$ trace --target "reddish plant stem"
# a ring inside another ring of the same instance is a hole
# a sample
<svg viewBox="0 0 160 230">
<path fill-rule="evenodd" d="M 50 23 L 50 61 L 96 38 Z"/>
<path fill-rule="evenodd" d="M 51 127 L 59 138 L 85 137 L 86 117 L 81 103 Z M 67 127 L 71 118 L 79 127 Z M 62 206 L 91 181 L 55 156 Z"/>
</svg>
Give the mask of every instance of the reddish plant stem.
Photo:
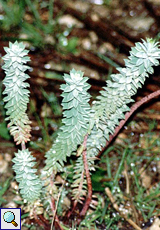
<svg viewBox="0 0 160 230">
<path fill-rule="evenodd" d="M 39 217 L 43 223 L 47 225 L 48 227 L 49 228 L 50 228 L 49 225 L 50 227 L 49 221 L 45 219 L 43 215 L 41 215 L 43 214 L 39 215 Z"/>
<path fill-rule="evenodd" d="M 137 102 L 132 106 L 130 111 L 125 114 L 125 119 L 120 121 L 119 126 L 117 126 L 113 135 L 110 135 L 109 139 L 110 140 L 106 142 L 106 146 L 103 148 L 102 149 L 97 156 L 98 157 L 100 157 L 102 153 L 106 150 L 108 146 L 111 142 L 117 135 L 127 121 L 131 116 L 139 107 L 147 102 L 152 99 L 160 95 L 160 90 L 158 90 L 144 97 L 139 101 Z M 88 192 L 88 196 L 82 210 L 81 209 L 80 216 L 85 216 L 86 213 L 89 207 L 92 197 L 92 186 L 91 179 L 88 167 L 87 159 L 87 155 L 86 146 L 87 142 L 88 134 L 87 134 L 84 139 L 83 146 L 84 146 L 83 155 L 82 153 L 83 157 L 84 167 L 86 175 L 87 180 Z"/>
<path fill-rule="evenodd" d="M 50 228 L 50 227 L 46 225 L 47 224 L 43 222 L 42 217 L 40 220 L 40 217 L 36 214 L 35 209 L 33 212 L 34 218 L 38 225 L 43 227 L 45 230 L 49 230 Z"/>
<path fill-rule="evenodd" d="M 24 140 L 21 144 L 21 149 L 24 150 L 26 149 L 26 146 Z"/>
<path fill-rule="evenodd" d="M 88 135 L 87 133 L 84 139 L 84 142 L 83 143 L 84 149 L 82 154 L 83 158 L 84 167 L 87 181 L 88 193 L 88 195 L 84 205 L 80 213 L 80 216 L 83 216 L 81 217 L 85 216 L 86 213 L 89 207 L 92 197 L 92 184 L 90 175 L 88 166 L 87 157 L 87 153 L 86 148 Z"/>
<path fill-rule="evenodd" d="M 119 126 L 116 127 L 114 134 L 109 136 L 109 141 L 107 141 L 105 147 L 102 148 L 102 149 L 97 156 L 99 158 L 102 154 L 107 148 L 110 143 L 111 143 L 115 136 L 117 136 L 117 135 L 127 121 L 131 116 L 139 107 L 147 102 L 152 99 L 160 95 L 160 90 L 158 90 L 144 97 L 139 101 L 137 102 L 132 106 L 130 111 L 125 114 L 125 119 L 120 121 Z"/>
</svg>

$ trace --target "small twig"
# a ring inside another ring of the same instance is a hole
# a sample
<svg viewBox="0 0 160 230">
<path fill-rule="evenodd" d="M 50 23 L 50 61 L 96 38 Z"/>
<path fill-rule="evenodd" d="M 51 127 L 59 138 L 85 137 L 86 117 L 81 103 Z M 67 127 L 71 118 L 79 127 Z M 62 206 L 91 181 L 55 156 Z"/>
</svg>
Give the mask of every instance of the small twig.
<svg viewBox="0 0 160 230">
<path fill-rule="evenodd" d="M 59 193 L 57 201 L 57 205 L 55 207 L 55 201 L 53 197 L 51 197 L 51 204 L 50 202 L 51 209 L 53 213 L 53 216 L 51 225 L 50 230 L 52 230 L 55 220 L 60 229 L 64 229 L 62 228 L 61 228 L 59 220 L 57 214 L 56 215 L 59 200 L 60 196 L 61 193 Z M 53 181 L 54 175 L 53 172 L 50 178 L 50 184 L 52 188 L 54 184 Z"/>
<path fill-rule="evenodd" d="M 128 173 L 128 167 L 126 162 L 125 160 L 124 167 L 124 172 L 123 173 L 126 180 L 126 194 L 130 194 L 130 183 Z"/>
<path fill-rule="evenodd" d="M 132 193 L 130 189 L 130 182 L 128 172 L 128 167 L 126 161 L 125 162 L 124 168 L 125 167 L 124 173 L 123 173 L 126 179 L 126 194 L 128 195 L 130 202 L 131 207 L 133 211 L 133 214 L 135 218 L 136 223 L 139 225 L 140 225 L 140 223 L 138 219 L 138 216 L 137 211 L 133 202 L 132 195 Z"/>
<path fill-rule="evenodd" d="M 51 226 L 51 230 L 52 230 L 55 220 L 56 222 L 57 223 L 60 230 L 64 230 L 63 229 L 60 224 L 57 214 L 56 214 L 58 206 L 59 201 L 62 191 L 63 188 L 65 183 L 65 179 L 61 187 L 61 190 L 58 195 L 56 206 L 55 205 L 55 201 L 53 197 L 51 199 L 51 208 L 53 213 L 53 217 Z M 51 179 L 51 183 L 54 183 L 52 181 Z"/>
<path fill-rule="evenodd" d="M 115 200 L 115 199 L 112 194 L 109 188 L 107 188 L 109 187 L 105 188 L 105 191 L 111 202 L 116 211 L 119 212 L 120 216 L 125 219 L 128 223 L 134 227 L 134 229 L 138 230 L 142 230 L 140 227 L 129 218 L 120 211 L 118 206 Z"/>
<path fill-rule="evenodd" d="M 142 105 L 149 101 L 150 100 L 160 95 L 160 90 L 158 90 L 144 97 L 139 101 L 137 102 L 132 106 L 130 111 L 125 114 L 125 119 L 120 121 L 119 126 L 117 126 L 113 135 L 110 135 L 109 140 L 108 142 L 107 140 L 105 147 L 103 148 L 102 149 L 97 156 L 99 158 L 103 152 L 107 149 L 108 146 L 117 135 L 124 125 L 135 111 Z"/>
<path fill-rule="evenodd" d="M 82 154 L 83 158 L 84 167 L 87 181 L 88 193 L 88 195 L 82 210 L 81 209 L 80 216 L 85 216 L 86 213 L 89 207 L 92 197 L 92 184 L 90 175 L 88 166 L 87 157 L 86 145 L 87 143 L 88 134 L 87 133 L 84 139 L 84 142 L 83 143 L 84 149 Z"/>
<path fill-rule="evenodd" d="M 56 222 L 56 225 L 57 223 L 59 229 L 62 230 L 63 230 L 63 229 L 60 224 L 60 222 L 56 213 L 59 200 L 60 196 L 58 195 L 57 203 L 55 207 L 55 202 L 52 196 L 51 201 L 51 208 L 53 213 L 53 217 L 50 230 L 54 229 L 53 228 L 54 222 Z"/>
<path fill-rule="evenodd" d="M 56 205 L 55 206 L 55 201 L 53 197 L 51 197 L 51 208 L 53 213 L 53 217 L 50 230 L 52 230 L 55 220 L 57 224 L 59 229 L 62 230 L 64 229 L 61 227 L 59 219 L 56 213 L 57 211 L 58 205 L 62 191 L 64 187 L 67 176 L 66 176 L 65 180 L 64 180 L 62 185 L 61 188 L 60 192 L 59 192 Z M 52 174 L 50 182 L 53 187 L 53 182 L 52 177 L 53 179 L 53 174 Z"/>
</svg>

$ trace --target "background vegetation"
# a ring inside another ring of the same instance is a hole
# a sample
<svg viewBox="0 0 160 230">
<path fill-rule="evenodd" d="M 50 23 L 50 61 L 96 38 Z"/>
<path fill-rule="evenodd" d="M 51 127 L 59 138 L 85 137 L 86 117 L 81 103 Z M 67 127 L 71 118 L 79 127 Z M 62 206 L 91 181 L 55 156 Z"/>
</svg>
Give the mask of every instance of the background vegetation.
<svg viewBox="0 0 160 230">
<path fill-rule="evenodd" d="M 159 5 L 148 1 L 123 1 L 104 1 L 100 4 L 93 4 L 97 1 L 32 1 L 28 0 L 24 1 L 12 0 L 4 1 L 0 0 L 0 54 L 4 55 L 3 47 L 8 45 L 8 41 L 25 41 L 27 46 L 30 50 L 31 64 L 30 80 L 31 90 L 30 104 L 28 112 L 32 125 L 32 138 L 29 146 L 37 160 L 40 170 L 44 163 L 44 154 L 51 146 L 61 122 L 62 113 L 60 104 L 61 102 L 59 86 L 63 82 L 62 75 L 73 67 L 84 72 L 90 78 L 89 82 L 92 86 L 90 92 L 94 98 L 105 84 L 105 80 L 109 79 L 110 73 L 116 73 L 115 67 L 124 65 L 123 59 L 127 57 L 131 46 L 142 38 L 149 37 L 155 37 L 159 40 L 159 18 L 158 13 Z M 64 229 L 135 229 L 124 219 L 122 214 L 126 215 L 143 229 L 144 227 L 152 229 L 152 224 L 158 221 L 160 206 L 160 186 L 159 182 L 160 176 L 160 160 L 159 151 L 160 147 L 159 134 L 160 107 L 158 98 L 143 107 L 135 114 L 115 140 L 108 148 L 97 163 L 97 170 L 92 175 L 92 181 L 94 194 L 91 207 L 88 214 L 79 227 L 74 225 L 74 216 L 72 216 L 69 223 L 65 224 L 65 208 L 70 207 L 72 201 L 69 195 L 71 189 L 64 182 L 64 178 L 71 182 L 70 174 L 55 178 L 61 189 L 57 212 L 61 217 Z M 30 209 L 24 205 L 17 192 L 18 188 L 13 177 L 13 172 L 10 167 L 12 165 L 11 160 L 16 149 L 6 127 L 4 106 L 2 100 L 2 87 L 1 85 L 0 104 L 0 158 L 1 172 L 0 206 L 5 207 L 23 207 L 22 223 L 24 229 L 31 229 L 50 228 L 45 220 L 50 221 L 52 216 L 48 217 L 44 207 L 39 207 L 37 211 L 41 220 L 38 224 L 34 218 L 29 217 Z M 156 68 L 154 74 L 143 89 L 139 90 L 138 95 L 133 99 L 137 100 L 159 88 L 160 83 L 159 68 Z M 119 208 L 120 212 L 115 209 L 105 187 L 109 187 Z M 71 173 L 73 173 L 72 163 L 76 159 L 72 158 L 69 163 Z M 3 80 L 4 74 L 1 69 L 1 75 Z"/>
</svg>

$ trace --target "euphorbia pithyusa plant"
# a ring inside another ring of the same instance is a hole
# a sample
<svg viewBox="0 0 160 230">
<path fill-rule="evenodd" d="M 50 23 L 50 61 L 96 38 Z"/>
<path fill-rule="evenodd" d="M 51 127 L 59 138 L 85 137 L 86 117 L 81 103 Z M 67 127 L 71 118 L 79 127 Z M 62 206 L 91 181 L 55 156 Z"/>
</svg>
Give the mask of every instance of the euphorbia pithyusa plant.
<svg viewBox="0 0 160 230">
<path fill-rule="evenodd" d="M 84 216 L 89 206 L 92 195 L 92 186 L 90 176 L 90 171 L 95 170 L 94 161 L 99 153 L 101 153 L 136 108 L 148 100 L 160 94 L 160 90 L 143 99 L 132 107 L 130 112 L 128 105 L 133 102 L 132 96 L 137 93 L 137 89 L 144 84 L 146 77 L 153 73 L 153 66 L 157 66 L 159 63 L 157 59 L 160 59 L 160 53 L 159 44 L 152 39 L 148 39 L 145 41 L 139 42 L 131 49 L 129 58 L 125 62 L 125 67 L 117 69 L 120 73 L 111 75 L 111 79 L 106 82 L 107 86 L 100 92 L 100 96 L 98 96 L 91 106 L 89 103 L 90 97 L 88 90 L 90 86 L 87 82 L 88 78 L 83 76 L 82 71 L 71 70 L 69 74 L 64 74 L 65 84 L 61 85 L 63 101 L 62 99 L 63 114 L 62 125 L 58 133 L 58 135 L 51 148 L 46 154 L 46 165 L 42 171 L 41 180 L 37 174 L 37 170 L 32 166 L 35 166 L 35 161 L 29 150 L 25 148 L 25 143 L 30 140 L 30 130 L 31 132 L 30 122 L 26 113 L 27 107 L 29 100 L 29 84 L 25 82 L 29 77 L 25 72 L 29 67 L 25 64 L 30 60 L 23 44 L 17 42 L 9 44 L 9 48 L 5 48 L 6 54 L 3 58 L 5 63 L 3 66 L 6 76 L 3 82 L 5 86 L 4 97 L 7 119 L 9 123 L 10 132 L 17 144 L 21 144 L 21 149 L 15 155 L 13 168 L 16 173 L 16 179 L 19 184 L 20 193 L 26 201 L 33 203 L 42 197 L 44 202 L 45 196 L 53 201 L 56 196 L 52 191 L 50 182 L 45 184 L 45 182 L 55 178 L 56 174 L 68 170 L 65 166 L 66 158 L 72 155 L 78 156 L 74 168 L 74 172 L 72 188 L 73 198 L 75 201 L 73 209 L 78 202 L 82 202 L 82 197 L 86 196 L 86 184 L 88 187 L 89 192 L 84 206 L 80 214 Z M 40 195 L 43 189 L 43 196 Z"/>
<path fill-rule="evenodd" d="M 39 198 L 42 187 L 41 182 L 37 174 L 36 176 L 37 169 L 33 168 L 35 164 L 35 158 L 32 156 L 30 151 L 26 148 L 25 143 L 30 140 L 31 122 L 28 117 L 26 113 L 27 108 L 27 104 L 29 101 L 29 89 L 28 91 L 29 84 L 24 81 L 30 77 L 24 72 L 29 68 L 26 64 L 30 59 L 27 55 L 28 53 L 23 43 L 14 42 L 14 44 L 10 43 L 8 48 L 4 48 L 7 54 L 3 57 L 4 63 L 3 68 L 5 71 L 6 76 L 3 82 L 5 89 L 3 93 L 6 95 L 3 100 L 6 102 L 5 107 L 7 111 L 6 114 L 7 116 L 6 120 L 10 120 L 8 126 L 10 130 L 11 136 L 12 134 L 17 145 L 21 143 L 21 150 L 15 153 L 15 157 L 13 160 L 14 164 L 13 168 L 16 174 L 16 179 L 19 184 L 20 192 L 23 198 L 30 202 L 32 202 Z"/>
</svg>

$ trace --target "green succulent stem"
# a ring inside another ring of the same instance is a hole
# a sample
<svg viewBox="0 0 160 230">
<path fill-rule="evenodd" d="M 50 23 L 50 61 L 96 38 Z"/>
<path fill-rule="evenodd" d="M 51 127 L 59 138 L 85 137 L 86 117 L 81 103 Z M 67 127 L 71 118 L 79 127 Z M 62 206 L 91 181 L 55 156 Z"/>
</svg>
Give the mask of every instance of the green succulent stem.
<svg viewBox="0 0 160 230">
<path fill-rule="evenodd" d="M 25 143 L 30 140 L 31 122 L 28 117 L 26 113 L 27 107 L 29 100 L 29 90 L 26 89 L 30 86 L 25 81 L 30 77 L 24 72 L 30 68 L 25 64 L 31 59 L 27 56 L 28 52 L 23 44 L 17 42 L 13 43 L 9 42 L 9 48 L 6 47 L 4 48 L 7 54 L 3 57 L 4 63 L 3 68 L 5 72 L 5 78 L 2 83 L 5 85 L 5 89 L 2 93 L 6 95 L 3 99 L 5 103 L 6 113 L 7 117 L 6 120 L 9 121 L 8 127 L 9 127 L 11 135 L 13 135 L 14 140 L 18 146 L 18 144 Z"/>
<path fill-rule="evenodd" d="M 112 141 L 117 135 L 124 126 L 125 124 L 132 115 L 138 108 L 154 98 L 158 97 L 160 94 L 160 90 L 158 90 L 144 97 L 139 101 L 138 101 L 134 104 L 132 106 L 130 110 L 130 111 L 125 114 L 125 119 L 120 121 L 119 125 L 115 128 L 115 131 L 113 135 L 110 135 L 109 140 L 106 141 L 106 145 L 102 148 L 100 152 L 98 153 L 97 158 L 99 158 L 103 152 L 107 149 L 109 145 Z"/>
<path fill-rule="evenodd" d="M 66 157 L 69 157 L 76 152 L 77 146 L 82 144 L 84 137 L 88 131 L 91 112 L 90 106 L 89 104 L 90 96 L 87 91 L 90 87 L 86 81 L 89 79 L 87 77 L 83 77 L 83 73 L 80 71 L 73 70 L 70 71 L 70 74 L 64 74 L 64 79 L 67 83 L 60 86 L 63 91 L 62 95 L 63 99 L 62 101 L 63 111 L 63 117 L 62 122 L 63 124 L 59 131 L 58 136 L 54 143 L 52 147 L 46 154 L 46 165 L 45 169 L 48 175 L 51 175 L 52 172 L 63 171 L 64 162 L 66 161 Z"/>
<path fill-rule="evenodd" d="M 114 134 L 116 128 L 119 124 L 120 120 L 125 119 L 125 113 L 131 110 L 127 105 L 133 102 L 132 96 L 137 93 L 137 89 L 142 87 L 147 77 L 154 72 L 153 67 L 158 65 L 159 63 L 160 53 L 159 44 L 152 39 L 148 39 L 145 41 L 139 42 L 135 44 L 135 47 L 131 48 L 130 55 L 126 61 L 125 59 L 125 67 L 116 69 L 120 72 L 117 74 L 111 74 L 111 80 L 106 80 L 107 86 L 100 92 L 101 94 L 97 98 L 93 105 L 94 114 L 94 118 L 91 124 L 91 134 L 89 135 L 87 144 L 88 150 L 88 154 L 91 156 L 96 156 L 106 144 L 106 140 L 109 140 L 109 136 Z"/>
<path fill-rule="evenodd" d="M 39 178 L 37 174 L 37 169 L 34 168 L 36 163 L 35 160 L 35 159 L 31 154 L 31 152 L 27 149 L 23 149 L 25 150 L 18 150 L 17 154 L 16 152 L 15 155 L 15 156 L 12 161 L 14 162 L 13 168 L 16 174 L 16 179 L 19 184 L 20 192 L 24 200 L 25 200 L 32 203 L 36 201 L 36 200 L 40 198 L 40 196 L 42 189 L 42 183 Z"/>
<path fill-rule="evenodd" d="M 131 48 L 130 55 L 126 61 L 125 59 L 125 67 L 116 69 L 120 72 L 117 74 L 111 74 L 111 80 L 106 80 L 107 86 L 100 93 L 101 95 L 97 97 L 93 104 L 92 109 L 93 119 L 90 120 L 90 124 L 89 133 L 87 141 L 87 158 L 90 171 L 95 170 L 94 162 L 97 157 L 106 147 L 110 141 L 109 139 L 115 136 L 124 123 L 125 121 L 125 113 L 128 120 L 128 115 L 131 114 L 128 105 L 133 102 L 132 96 L 137 93 L 137 89 L 142 87 L 147 77 L 154 72 L 153 67 L 159 65 L 160 53 L 159 43 L 149 38 L 135 44 L 135 47 Z M 82 157 L 80 156 L 77 160 L 74 170 L 74 181 L 72 185 L 73 189 L 73 197 L 76 198 L 77 191 L 79 193 L 78 187 L 78 183 L 84 170 L 84 166 Z M 81 186 L 85 189 L 86 180 L 84 180 L 84 186 Z M 145 99 L 139 103 L 144 103 L 144 102 Z M 81 194 L 85 194 L 84 190 Z M 133 111 L 135 108 L 137 108 L 133 106 Z M 80 196 L 78 200 L 81 200 Z"/>
<path fill-rule="evenodd" d="M 16 144 L 21 144 L 21 149 L 15 155 L 14 159 L 12 160 L 14 163 L 13 168 L 16 174 L 16 179 L 19 184 L 20 192 L 25 201 L 32 203 L 40 197 L 42 186 L 40 180 L 36 174 L 37 170 L 32 168 L 35 166 L 35 158 L 31 154 L 31 153 L 26 147 L 25 143 L 29 141 L 31 136 L 30 134 L 31 128 L 31 122 L 28 117 L 26 112 L 29 99 L 29 89 L 28 91 L 29 84 L 25 81 L 30 77 L 24 72 L 30 68 L 26 64 L 30 59 L 27 55 L 28 53 L 23 43 L 18 43 L 17 41 L 14 43 L 9 42 L 9 48 L 5 47 L 6 54 L 3 58 L 4 62 L 3 68 L 5 72 L 5 78 L 2 83 L 6 86 L 3 94 L 7 95 L 3 99 L 6 104 L 5 105 L 7 118 L 5 119 L 9 122 L 8 126 Z"/>
<path fill-rule="evenodd" d="M 139 42 L 131 49 L 129 58 L 125 61 L 125 68 L 116 68 L 120 73 L 111 75 L 111 80 L 107 80 L 106 85 L 93 103 L 92 108 L 89 103 L 90 97 L 88 90 L 90 86 L 87 82 L 88 78 L 83 76 L 83 72 L 72 69 L 69 74 L 64 74 L 65 84 L 61 85 L 63 114 L 62 125 L 54 142 L 50 150 L 45 154 L 46 160 L 46 165 L 42 172 L 42 176 L 45 175 L 44 185 L 53 174 L 54 179 L 57 173 L 66 171 L 65 163 L 68 157 L 72 155 L 77 155 L 77 160 L 74 166 L 72 189 L 75 205 L 83 199 L 86 195 L 87 185 L 88 187 L 88 196 L 85 204 L 81 212 L 81 216 L 85 215 L 90 203 L 92 195 L 92 185 L 90 177 L 91 171 L 95 170 L 94 162 L 97 156 L 110 142 L 110 138 L 114 137 L 127 119 L 138 107 L 146 101 L 160 94 L 160 91 L 144 99 L 130 109 L 129 106 L 133 101 L 132 96 L 136 94 L 138 89 L 142 87 L 147 77 L 154 72 L 153 67 L 159 65 L 160 53 L 159 44 L 152 39 L 146 39 L 146 41 Z M 15 155 L 13 168 L 16 174 L 16 179 L 19 184 L 20 192 L 24 199 L 32 203 L 41 197 L 42 183 L 37 174 L 36 164 L 35 159 L 25 145 L 30 139 L 31 123 L 26 113 L 30 93 L 28 89 L 29 85 L 26 80 L 30 77 L 24 72 L 30 68 L 26 64 L 30 59 L 23 43 L 14 42 L 16 43 L 9 43 L 9 48 L 5 48 L 6 54 L 3 58 L 4 62 L 3 68 L 6 76 L 3 82 L 5 86 L 4 97 L 8 126 L 16 144 L 21 144 L 21 148 Z M 52 185 L 50 184 L 45 187 L 45 191 L 50 197 L 52 188 L 46 188 Z"/>
</svg>

